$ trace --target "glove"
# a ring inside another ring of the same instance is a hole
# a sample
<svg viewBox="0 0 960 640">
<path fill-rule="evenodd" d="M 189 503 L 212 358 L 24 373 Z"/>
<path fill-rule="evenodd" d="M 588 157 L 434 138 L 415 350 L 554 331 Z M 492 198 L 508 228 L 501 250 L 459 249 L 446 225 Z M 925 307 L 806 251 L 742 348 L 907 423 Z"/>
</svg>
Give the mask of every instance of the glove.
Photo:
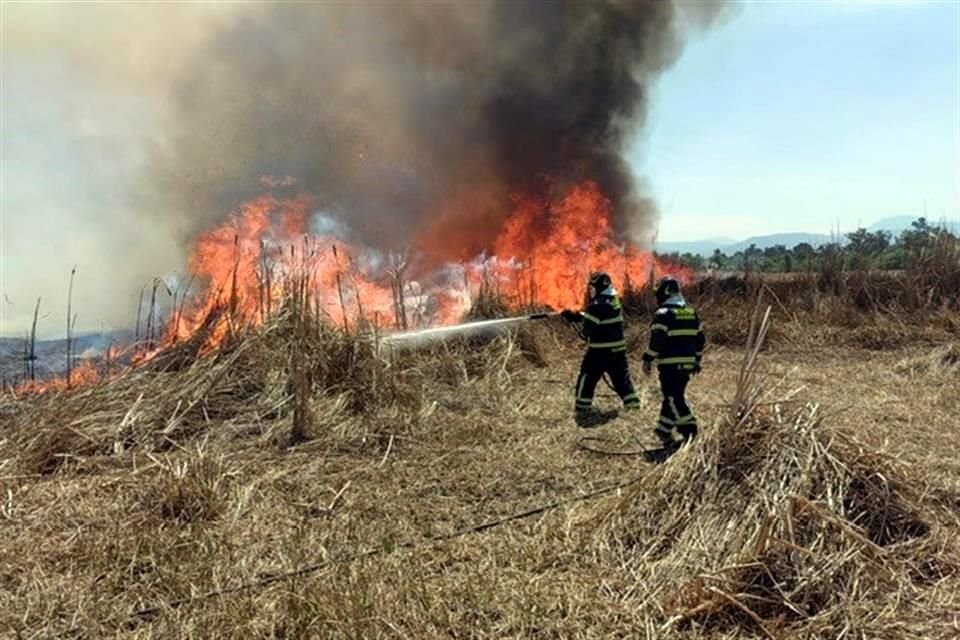
<svg viewBox="0 0 960 640">
<path fill-rule="evenodd" d="M 579 315 L 577 312 L 565 309 L 560 314 L 563 319 L 568 322 L 573 323 L 579 320 Z"/>
<path fill-rule="evenodd" d="M 650 375 L 652 371 L 652 362 L 648 361 L 643 361 L 642 364 L 642 370 L 645 375 Z"/>
</svg>

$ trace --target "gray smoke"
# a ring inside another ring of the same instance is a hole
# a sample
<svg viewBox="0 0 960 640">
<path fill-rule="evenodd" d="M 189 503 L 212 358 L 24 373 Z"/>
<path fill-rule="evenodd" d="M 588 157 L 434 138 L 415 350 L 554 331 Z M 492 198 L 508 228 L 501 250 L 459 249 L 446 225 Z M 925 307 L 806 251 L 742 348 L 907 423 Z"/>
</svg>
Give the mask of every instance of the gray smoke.
<svg viewBox="0 0 960 640">
<path fill-rule="evenodd" d="M 490 245 L 510 207 L 510 195 L 560 193 L 569 182 L 595 179 L 615 204 L 617 230 L 635 233 L 654 221 L 654 207 L 636 187 L 622 153 L 645 118 L 651 82 L 678 56 L 685 25 L 705 26 L 719 15 L 719 3 L 670 1 L 372 0 L 363 2 L 142 4 L 138 3 L 11 4 L 3 9 L 4 151 L 8 171 L 4 174 L 0 333 L 18 333 L 28 326 L 35 297 L 44 297 L 42 331 L 59 334 L 70 267 L 80 266 L 74 300 L 81 328 L 132 325 L 139 289 L 154 276 L 182 267 L 192 239 L 247 198 L 263 192 L 261 176 L 290 177 L 360 241 L 381 249 L 414 244 L 434 260 L 470 257 Z"/>
<path fill-rule="evenodd" d="M 508 198 L 513 193 L 536 194 L 587 178 L 595 180 L 614 204 L 618 231 L 635 229 L 653 221 L 652 204 L 639 194 L 622 153 L 633 132 L 644 123 L 650 83 L 679 53 L 678 9 L 672 2 L 499 0 L 464 3 L 452 1 L 276 4 L 248 16 L 214 36 L 191 57 L 177 83 L 169 148 L 155 158 L 151 180 L 170 201 L 168 209 L 189 216 L 188 231 L 204 226 L 259 190 L 258 176 L 290 176 L 318 199 L 321 208 L 343 221 L 364 242 L 384 249 L 411 242 L 438 258 L 469 256 L 488 246 L 510 209 Z M 718 12 L 714 3 L 688 3 L 701 18 Z"/>
</svg>

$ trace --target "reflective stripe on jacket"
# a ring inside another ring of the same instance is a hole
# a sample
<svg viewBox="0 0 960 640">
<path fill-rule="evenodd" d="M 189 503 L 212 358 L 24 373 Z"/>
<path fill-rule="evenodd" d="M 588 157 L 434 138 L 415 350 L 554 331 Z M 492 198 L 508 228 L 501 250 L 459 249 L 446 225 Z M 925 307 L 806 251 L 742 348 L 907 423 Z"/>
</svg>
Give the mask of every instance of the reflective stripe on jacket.
<svg viewBox="0 0 960 640">
<path fill-rule="evenodd" d="M 681 299 L 677 301 L 669 301 L 656 310 L 652 321 L 649 345 L 643 356 L 644 362 L 654 362 L 660 367 L 673 367 L 686 370 L 691 369 L 700 364 L 706 342 L 701 322 L 695 310 Z"/>
<path fill-rule="evenodd" d="M 583 335 L 587 340 L 589 349 L 609 349 L 613 351 L 626 351 L 626 345 L 621 302 L 617 296 L 605 296 L 601 295 L 594 299 L 580 315 L 583 319 Z"/>
</svg>

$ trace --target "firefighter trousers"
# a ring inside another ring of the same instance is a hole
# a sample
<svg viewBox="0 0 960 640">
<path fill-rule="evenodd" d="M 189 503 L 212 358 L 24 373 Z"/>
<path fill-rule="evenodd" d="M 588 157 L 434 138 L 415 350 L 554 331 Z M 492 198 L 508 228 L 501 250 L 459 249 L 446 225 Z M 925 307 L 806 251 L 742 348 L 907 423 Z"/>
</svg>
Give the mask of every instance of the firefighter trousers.
<svg viewBox="0 0 960 640">
<path fill-rule="evenodd" d="M 685 397 L 685 391 L 690 378 L 690 372 L 673 368 L 664 367 L 659 369 L 659 377 L 663 399 L 657 426 L 655 430 L 660 438 L 666 442 L 672 441 L 674 429 L 686 440 L 696 436 L 698 429 L 696 418 L 687 403 Z"/>
<path fill-rule="evenodd" d="M 595 349 L 589 349 L 582 361 L 579 375 L 577 380 L 575 406 L 577 411 L 585 411 L 591 409 L 596 386 L 603 376 L 607 374 L 614 389 L 621 399 L 625 407 L 630 408 L 640 407 L 639 399 L 631 379 L 627 358 L 626 351 L 614 351 L 610 349 Z"/>
</svg>

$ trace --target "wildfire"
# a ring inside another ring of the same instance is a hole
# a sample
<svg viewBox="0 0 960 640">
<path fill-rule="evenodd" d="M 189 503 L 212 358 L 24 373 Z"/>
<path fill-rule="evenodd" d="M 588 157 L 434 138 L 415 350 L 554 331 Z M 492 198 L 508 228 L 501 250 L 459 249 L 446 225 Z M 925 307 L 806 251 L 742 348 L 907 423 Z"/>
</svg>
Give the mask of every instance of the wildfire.
<svg viewBox="0 0 960 640">
<path fill-rule="evenodd" d="M 199 236 L 188 264 L 191 282 L 198 282 L 203 293 L 193 300 L 181 300 L 181 308 L 172 315 L 166 341 L 182 340 L 193 335 L 215 309 L 226 309 L 232 323 L 262 322 L 274 312 L 295 286 L 302 289 L 314 309 L 333 323 L 351 327 L 392 311 L 396 296 L 387 283 L 389 273 L 377 256 L 372 256 L 334 236 L 309 233 L 308 228 L 310 199 L 304 196 L 293 199 L 278 199 L 271 196 L 261 196 L 243 205 L 229 216 L 224 224 Z M 220 323 L 210 335 L 209 346 L 218 345 L 229 329 L 228 323 Z"/>
<path fill-rule="evenodd" d="M 583 285 L 590 270 L 607 270 L 622 287 L 645 282 L 651 275 L 674 267 L 656 260 L 652 254 L 616 240 L 611 224 L 613 209 L 596 184 L 590 181 L 577 185 L 555 203 L 518 196 L 489 253 L 465 263 L 449 264 L 428 273 L 414 271 L 408 256 L 387 255 L 345 242 L 343 238 L 308 232 L 311 200 L 305 196 L 286 200 L 264 195 L 242 205 L 219 227 L 200 235 L 188 264 L 192 281 L 199 282 L 204 294 L 184 301 L 172 314 L 165 341 L 182 340 L 192 335 L 215 308 L 228 309 L 233 322 L 262 322 L 280 303 L 294 281 L 303 288 L 315 309 L 332 323 L 352 327 L 371 322 L 385 328 L 452 324 L 461 320 L 477 290 L 484 286 L 498 294 L 509 307 L 543 304 L 556 308 L 577 307 L 582 301 Z M 220 323 L 210 336 L 208 347 L 216 346 L 227 333 L 228 323 Z M 449 247 L 441 247 L 443 253 L 452 253 Z"/>
<path fill-rule="evenodd" d="M 265 322 L 296 287 L 314 311 L 333 324 L 351 328 L 374 324 L 386 330 L 459 323 L 479 290 L 493 293 L 512 309 L 544 304 L 556 309 L 580 307 L 588 272 L 605 269 L 621 289 L 646 282 L 651 275 L 668 271 L 686 280 L 688 273 L 614 237 L 612 204 L 593 181 L 577 184 L 555 202 L 519 195 L 488 252 L 467 262 L 418 269 L 412 255 L 387 254 L 346 242 L 336 235 L 310 233 L 312 199 L 306 195 L 290 198 L 263 195 L 241 205 L 220 226 L 199 235 L 188 263 L 189 277 L 175 288 L 161 340 L 134 358 L 134 365 L 145 361 L 168 345 L 191 338 L 213 316 L 221 320 L 206 328 L 204 351 L 218 346 L 236 325 Z M 102 375 L 91 362 L 73 370 L 70 386 L 96 381 Z M 33 392 L 68 387 L 64 379 L 21 386 L 21 390 Z M 457 247 L 437 247 L 437 255 L 456 255 Z M 436 265 L 436 259 L 421 262 Z M 276 184 L 290 186 L 288 180 Z"/>
<path fill-rule="evenodd" d="M 73 366 L 69 376 L 65 375 L 42 380 L 27 380 L 16 387 L 17 393 L 30 394 L 38 394 L 53 391 L 61 391 L 93 384 L 111 375 L 116 367 L 115 363 L 124 356 L 121 347 L 112 344 L 98 357 L 81 357 Z"/>
<path fill-rule="evenodd" d="M 173 311 L 166 335 L 166 342 L 190 337 L 218 305 L 226 305 L 233 316 L 243 318 L 266 317 L 278 292 L 274 285 L 276 265 L 287 265 L 285 249 L 295 239 L 305 235 L 310 202 L 307 197 L 279 200 L 269 196 L 262 196 L 244 204 L 229 216 L 223 225 L 200 235 L 188 263 L 190 279 L 187 289 L 197 280 L 205 292 L 197 298 L 181 300 L 180 308 Z M 220 342 L 228 328 L 222 323 L 214 329 L 213 342 Z"/>
<path fill-rule="evenodd" d="M 496 256 L 511 258 L 521 283 L 522 295 L 532 302 L 539 302 L 557 308 L 575 308 L 581 304 L 586 280 L 590 271 L 601 270 L 608 272 L 623 290 L 627 285 L 645 283 L 653 271 L 664 272 L 672 266 L 656 260 L 652 254 L 616 241 L 611 224 L 613 210 L 611 202 L 604 197 L 595 183 L 586 182 L 576 186 L 558 202 L 550 204 L 530 199 L 517 198 L 515 211 L 508 219 L 494 246 Z"/>
</svg>

